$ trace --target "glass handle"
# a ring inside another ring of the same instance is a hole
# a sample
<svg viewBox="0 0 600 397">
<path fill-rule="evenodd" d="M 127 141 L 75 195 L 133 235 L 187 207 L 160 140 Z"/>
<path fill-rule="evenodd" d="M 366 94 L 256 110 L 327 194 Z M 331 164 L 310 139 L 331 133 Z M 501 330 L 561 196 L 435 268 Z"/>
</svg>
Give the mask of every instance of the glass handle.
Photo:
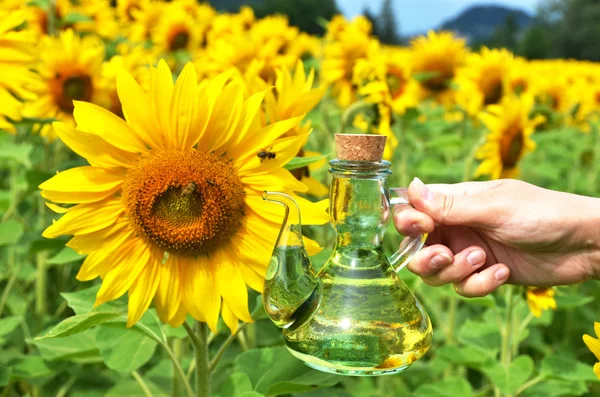
<svg viewBox="0 0 600 397">
<path fill-rule="evenodd" d="M 398 251 L 397 251 L 389 257 L 389 261 L 393 269 L 398 272 L 404 268 L 424 245 L 428 235 L 429 234 L 425 233 L 414 237 L 405 237 L 400 246 Z M 390 206 L 401 204 L 411 205 L 408 200 L 408 192 L 406 188 L 395 188 L 390 190 Z"/>
</svg>

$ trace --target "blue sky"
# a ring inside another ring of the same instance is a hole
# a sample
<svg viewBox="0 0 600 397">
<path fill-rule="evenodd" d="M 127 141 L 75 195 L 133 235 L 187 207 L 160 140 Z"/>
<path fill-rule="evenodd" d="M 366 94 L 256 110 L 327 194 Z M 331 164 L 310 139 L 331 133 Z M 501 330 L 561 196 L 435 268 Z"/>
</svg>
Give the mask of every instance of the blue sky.
<svg viewBox="0 0 600 397">
<path fill-rule="evenodd" d="M 485 0 L 392 0 L 394 7 L 397 19 L 400 23 L 400 29 L 403 34 L 419 33 L 438 26 L 444 21 L 455 16 L 465 9 L 472 5 L 479 4 L 492 4 L 503 5 L 515 8 L 519 8 L 534 14 L 537 5 L 541 0 L 497 0 L 493 1 Z M 356 15 L 361 14 L 366 4 L 376 15 L 379 11 L 383 0 L 337 0 L 337 3 L 343 13 L 348 17 L 352 17 Z"/>
</svg>

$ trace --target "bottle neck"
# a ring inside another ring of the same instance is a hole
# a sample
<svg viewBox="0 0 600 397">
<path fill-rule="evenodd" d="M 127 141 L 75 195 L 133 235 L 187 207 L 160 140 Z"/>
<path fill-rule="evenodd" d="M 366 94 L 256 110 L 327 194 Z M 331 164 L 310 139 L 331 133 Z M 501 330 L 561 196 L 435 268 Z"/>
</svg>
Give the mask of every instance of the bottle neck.
<svg viewBox="0 0 600 397">
<path fill-rule="evenodd" d="M 389 163 L 378 163 L 362 162 L 357 165 L 356 163 L 342 162 L 334 160 L 330 171 L 333 177 L 330 194 L 330 221 L 337 234 L 337 246 L 342 247 L 350 245 L 373 248 L 381 247 L 385 231 L 390 219 L 389 193 L 386 181 L 389 170 Z"/>
</svg>

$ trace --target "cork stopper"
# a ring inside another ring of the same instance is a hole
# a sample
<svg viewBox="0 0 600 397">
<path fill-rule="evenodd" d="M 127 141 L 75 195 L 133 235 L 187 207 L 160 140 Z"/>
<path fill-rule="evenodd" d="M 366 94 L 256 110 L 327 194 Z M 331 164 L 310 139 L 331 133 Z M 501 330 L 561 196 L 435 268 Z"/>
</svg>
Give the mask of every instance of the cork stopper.
<svg viewBox="0 0 600 397">
<path fill-rule="evenodd" d="M 377 162 L 382 160 L 387 137 L 382 135 L 368 134 L 335 134 L 335 140 L 338 158 L 339 160 L 356 161 L 375 161 Z"/>
</svg>

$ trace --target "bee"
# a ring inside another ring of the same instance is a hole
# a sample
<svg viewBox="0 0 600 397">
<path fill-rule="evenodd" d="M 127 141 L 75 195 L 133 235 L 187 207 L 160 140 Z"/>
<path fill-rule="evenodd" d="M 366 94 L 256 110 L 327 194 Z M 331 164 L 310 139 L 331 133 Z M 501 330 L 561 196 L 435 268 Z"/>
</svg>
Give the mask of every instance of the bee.
<svg viewBox="0 0 600 397">
<path fill-rule="evenodd" d="M 182 190 L 182 195 L 191 195 L 196 189 L 196 185 L 194 182 L 190 182 L 189 184 L 185 186 Z"/>
<path fill-rule="evenodd" d="M 265 149 L 261 149 L 257 155 L 257 157 L 261 160 L 261 164 L 265 159 L 274 159 L 276 158 L 276 154 L 275 152 L 271 152 L 272 147 L 267 150 Z"/>
</svg>

